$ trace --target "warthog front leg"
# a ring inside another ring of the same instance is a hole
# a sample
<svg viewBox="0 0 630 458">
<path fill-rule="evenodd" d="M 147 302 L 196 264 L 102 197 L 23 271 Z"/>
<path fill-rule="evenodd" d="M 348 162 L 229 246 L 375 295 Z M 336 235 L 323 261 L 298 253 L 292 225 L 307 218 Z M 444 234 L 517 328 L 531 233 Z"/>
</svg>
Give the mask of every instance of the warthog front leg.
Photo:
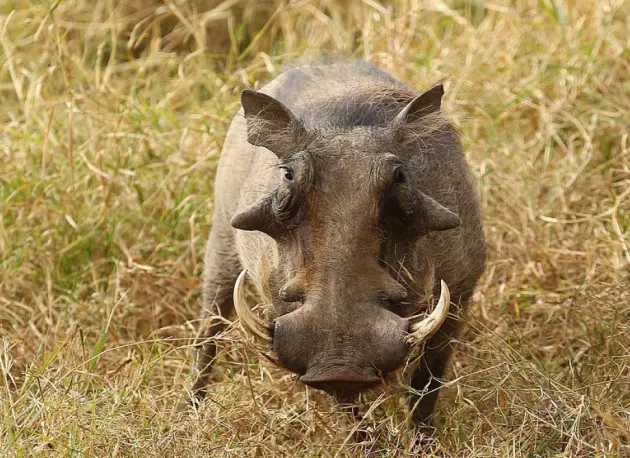
<svg viewBox="0 0 630 458">
<path fill-rule="evenodd" d="M 410 398 L 410 406 L 413 412 L 412 417 L 415 424 L 428 426 L 432 424 L 433 414 L 440 390 L 443 384 L 443 379 L 453 351 L 453 341 L 457 336 L 462 323 L 458 317 L 450 315 L 445 321 L 441 328 L 425 345 L 424 353 L 411 381 L 411 387 L 423 395 L 412 394 Z"/>
<path fill-rule="evenodd" d="M 192 387 L 192 397 L 191 401 L 194 406 L 198 406 L 201 401 L 206 397 L 207 391 L 207 386 L 209 385 L 213 362 L 216 357 L 217 351 L 216 342 L 212 339 L 226 328 L 225 322 L 221 320 L 219 316 L 224 317 L 224 313 L 233 309 L 233 305 L 230 299 L 220 302 L 215 302 L 209 312 L 205 307 L 202 313 L 201 325 L 194 344 L 196 353 L 195 365 L 196 371 L 196 379 Z"/>
<path fill-rule="evenodd" d="M 235 281 L 241 269 L 240 263 L 233 250 L 233 238 L 229 229 L 216 221 L 207 244 L 204 267 L 203 290 L 201 321 L 198 334 L 195 342 L 196 354 L 196 379 L 192 387 L 192 405 L 196 406 L 205 398 L 214 360 L 217 354 L 217 347 L 213 338 L 225 329 L 226 325 L 225 318 L 229 318 L 233 315 L 234 307 L 232 298 Z"/>
</svg>

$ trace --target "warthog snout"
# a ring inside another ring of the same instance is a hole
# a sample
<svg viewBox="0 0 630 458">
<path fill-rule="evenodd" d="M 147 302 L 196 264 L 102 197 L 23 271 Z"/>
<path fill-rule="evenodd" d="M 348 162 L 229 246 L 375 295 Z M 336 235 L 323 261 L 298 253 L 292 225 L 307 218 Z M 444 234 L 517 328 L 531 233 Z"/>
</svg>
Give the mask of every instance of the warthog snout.
<svg viewBox="0 0 630 458">
<path fill-rule="evenodd" d="M 330 307 L 328 313 L 324 307 L 306 304 L 301 308 L 276 320 L 273 341 L 273 347 L 280 361 L 289 369 L 301 375 L 300 380 L 309 386 L 326 391 L 331 394 L 346 395 L 355 393 L 379 384 L 382 376 L 394 370 L 403 364 L 409 350 L 409 345 L 405 339 L 409 328 L 409 322 L 382 308 L 362 305 L 368 312 L 360 322 L 355 322 L 349 327 L 347 321 Z"/>
<path fill-rule="evenodd" d="M 333 298 L 328 301 L 307 301 L 295 311 L 281 316 L 272 323 L 265 322 L 253 312 L 247 304 L 244 283 L 247 271 L 243 271 L 236 282 L 234 294 L 235 308 L 245 327 L 254 335 L 271 345 L 282 365 L 301 376 L 301 381 L 310 386 L 344 397 L 351 395 L 376 385 L 381 381 L 383 376 L 395 370 L 404 364 L 412 345 L 424 342 L 439 329 L 449 310 L 450 298 L 448 287 L 442 281 L 442 292 L 438 304 L 429 316 L 418 322 L 408 318 L 403 318 L 381 306 L 378 302 L 360 301 L 351 306 L 341 307 L 336 302 L 340 298 Z"/>
</svg>

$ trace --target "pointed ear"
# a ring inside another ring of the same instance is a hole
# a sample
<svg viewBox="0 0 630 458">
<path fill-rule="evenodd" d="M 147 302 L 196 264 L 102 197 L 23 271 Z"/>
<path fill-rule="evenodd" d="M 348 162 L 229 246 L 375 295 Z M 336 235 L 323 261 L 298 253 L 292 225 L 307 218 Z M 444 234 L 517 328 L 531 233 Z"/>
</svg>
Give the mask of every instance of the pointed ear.
<svg viewBox="0 0 630 458">
<path fill-rule="evenodd" d="M 395 128 L 401 127 L 407 124 L 412 123 L 425 116 L 440 110 L 441 106 L 441 99 L 444 93 L 443 83 L 440 83 L 414 99 L 397 115 L 393 122 L 394 129 Z"/>
<path fill-rule="evenodd" d="M 302 125 L 288 108 L 279 101 L 272 97 L 263 93 L 249 90 L 244 90 L 241 95 L 241 101 L 247 123 L 247 132 L 248 142 L 253 145 L 265 147 L 281 158 L 296 151 L 297 146 L 297 138 L 304 130 Z"/>
</svg>

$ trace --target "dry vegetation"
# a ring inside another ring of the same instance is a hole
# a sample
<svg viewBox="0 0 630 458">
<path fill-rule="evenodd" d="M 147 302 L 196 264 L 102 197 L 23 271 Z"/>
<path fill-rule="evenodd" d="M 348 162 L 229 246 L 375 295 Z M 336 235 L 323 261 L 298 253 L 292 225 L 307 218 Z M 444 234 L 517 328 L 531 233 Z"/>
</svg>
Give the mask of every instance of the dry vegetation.
<svg viewBox="0 0 630 458">
<path fill-rule="evenodd" d="M 198 282 L 203 246 L 211 222 L 213 178 L 220 147 L 242 89 L 264 83 L 293 59 L 339 54 L 369 59 L 420 90 L 448 75 L 446 104 L 460 130 L 485 206 L 490 260 L 472 307 L 469 327 L 462 337 L 448 388 L 443 391 L 435 438 L 420 445 L 435 456 L 630 456 L 630 70 L 630 2 L 621 0 L 409 1 L 396 2 L 311 0 L 284 2 L 244 0 L 209 1 L 3 0 L 0 9 L 0 456 L 401 456 L 418 449 L 399 388 L 365 402 L 360 420 L 297 383 L 294 377 L 261 362 L 235 326 L 221 339 L 224 348 L 211 397 L 197 414 L 182 415 L 172 409 L 189 385 L 189 345 L 199 306 Z"/>
</svg>

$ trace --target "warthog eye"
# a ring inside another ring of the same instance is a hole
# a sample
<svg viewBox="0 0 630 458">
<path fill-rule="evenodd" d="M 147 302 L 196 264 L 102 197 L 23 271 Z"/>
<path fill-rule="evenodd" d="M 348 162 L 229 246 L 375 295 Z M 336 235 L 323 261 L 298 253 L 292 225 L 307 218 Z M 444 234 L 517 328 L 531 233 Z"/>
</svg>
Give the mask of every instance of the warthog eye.
<svg viewBox="0 0 630 458">
<path fill-rule="evenodd" d="M 413 205 L 414 201 L 413 197 L 412 188 L 408 185 L 405 170 L 403 166 L 398 166 L 393 170 L 392 196 L 397 207 L 402 212 L 402 216 L 409 217 L 414 211 Z"/>
<path fill-rule="evenodd" d="M 414 190 L 407 176 L 406 170 L 403 165 L 397 165 L 391 172 L 389 185 L 385 192 L 381 214 L 381 222 L 385 227 L 386 230 L 400 231 L 405 232 L 410 223 L 410 220 L 413 216 L 415 209 L 414 205 L 416 200 L 414 197 Z"/>
<path fill-rule="evenodd" d="M 398 167 L 394 170 L 394 174 L 393 179 L 394 183 L 401 183 L 405 181 L 406 177 L 404 171 L 402 167 Z"/>
<path fill-rule="evenodd" d="M 274 200 L 274 212 L 276 217 L 281 221 L 287 222 L 294 217 L 299 207 L 299 202 L 297 188 L 297 183 L 294 179 L 293 170 L 287 166 L 282 166 L 280 167 L 283 172 L 283 182 L 277 188 Z"/>
<path fill-rule="evenodd" d="M 293 181 L 293 172 L 291 168 L 287 166 L 281 166 L 280 168 L 283 170 L 284 174 L 284 179 L 288 181 Z"/>
</svg>

